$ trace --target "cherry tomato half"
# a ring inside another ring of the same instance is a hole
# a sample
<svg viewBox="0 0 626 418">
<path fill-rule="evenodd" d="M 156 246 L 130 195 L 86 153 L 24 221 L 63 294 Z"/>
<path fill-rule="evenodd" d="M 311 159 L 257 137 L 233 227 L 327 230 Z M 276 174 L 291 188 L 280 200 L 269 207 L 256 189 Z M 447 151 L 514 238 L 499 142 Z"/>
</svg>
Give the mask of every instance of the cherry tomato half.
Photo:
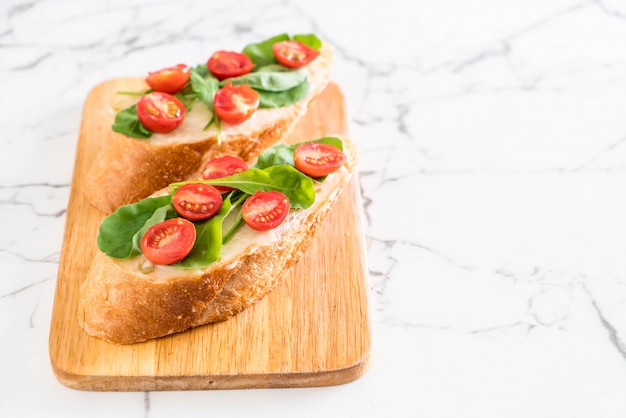
<svg viewBox="0 0 626 418">
<path fill-rule="evenodd" d="M 242 216 L 245 223 L 252 228 L 259 231 L 266 231 L 275 228 L 283 222 L 289 213 L 290 205 L 288 198 L 282 193 L 275 191 L 270 192 L 258 191 L 246 200 L 242 206 Z"/>
<path fill-rule="evenodd" d="M 320 54 L 320 51 L 313 49 L 299 41 L 289 40 L 275 43 L 272 47 L 273 49 L 274 55 L 278 62 L 283 65 L 290 68 L 299 68 L 308 64 Z"/>
<path fill-rule="evenodd" d="M 221 120 L 231 124 L 239 124 L 251 117 L 254 112 L 258 109 L 260 102 L 259 94 L 248 85 L 244 84 L 233 86 L 230 82 L 216 92 L 214 99 L 214 105 L 216 114 Z"/>
<path fill-rule="evenodd" d="M 346 161 L 346 157 L 340 149 L 334 146 L 328 144 L 315 142 L 311 142 L 297 147 L 294 152 L 294 162 L 297 169 L 308 176 L 316 178 L 325 176 L 337 170 Z"/>
<path fill-rule="evenodd" d="M 150 72 L 146 78 L 146 82 L 152 90 L 172 94 L 179 92 L 184 86 L 190 78 L 190 71 L 188 66 L 184 64 L 179 64 L 175 66 L 162 69 L 154 72 Z"/>
<path fill-rule="evenodd" d="M 220 80 L 226 79 L 227 78 L 240 76 L 249 73 L 254 68 L 254 64 L 248 56 L 242 53 L 230 51 L 216 51 L 207 62 L 207 67 L 214 76 Z"/>
<path fill-rule="evenodd" d="M 207 180 L 226 177 L 238 173 L 242 172 L 248 169 L 248 165 L 242 158 L 234 156 L 222 156 L 208 161 L 202 174 L 203 179 Z M 222 186 L 213 186 L 222 193 L 225 193 L 234 190 L 232 187 Z"/>
<path fill-rule="evenodd" d="M 185 258 L 191 251 L 194 245 L 196 237 L 196 231 L 192 222 L 182 218 L 174 218 L 159 223 L 149 228 L 140 241 L 140 245 L 144 255 L 150 262 L 157 264 L 172 264 Z"/>
<path fill-rule="evenodd" d="M 182 186 L 173 194 L 172 201 L 175 210 L 183 217 L 193 221 L 208 219 L 218 212 L 222 204 L 222 197 L 220 192 L 213 186 L 201 183 L 190 183 Z"/>
<path fill-rule="evenodd" d="M 167 93 L 157 92 L 152 92 L 141 97 L 137 104 L 136 109 L 137 115 L 140 121 L 148 130 L 159 133 L 166 133 L 172 131 L 182 123 L 185 116 L 186 109 L 182 102 L 177 98 Z"/>
</svg>

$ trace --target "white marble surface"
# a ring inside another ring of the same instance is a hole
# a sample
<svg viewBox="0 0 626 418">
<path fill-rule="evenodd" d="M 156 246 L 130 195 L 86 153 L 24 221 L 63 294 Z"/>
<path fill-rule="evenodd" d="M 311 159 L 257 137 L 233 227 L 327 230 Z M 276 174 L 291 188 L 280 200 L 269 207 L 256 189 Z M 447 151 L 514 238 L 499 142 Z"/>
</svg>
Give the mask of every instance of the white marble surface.
<svg viewBox="0 0 626 418">
<path fill-rule="evenodd" d="M 170 417 L 174 416 L 371 417 L 406 416 L 443 417 L 624 418 L 626 406 L 626 2 L 615 0 L 445 0 L 344 2 L 339 0 L 279 1 L 3 0 L 0 4 L 0 216 L 3 220 L 0 244 L 0 417 Z M 362 378 L 346 385 L 319 388 L 185 392 L 109 393 L 75 391 L 57 383 L 49 364 L 48 343 L 50 319 L 82 105 L 87 94 L 97 83 L 118 76 L 139 75 L 174 61 L 196 62 L 217 47 L 239 48 L 250 41 L 282 32 L 314 32 L 336 45 L 337 60 L 333 75 L 348 99 L 352 132 L 361 150 L 360 174 L 365 212 L 374 340 L 371 366 Z"/>
</svg>

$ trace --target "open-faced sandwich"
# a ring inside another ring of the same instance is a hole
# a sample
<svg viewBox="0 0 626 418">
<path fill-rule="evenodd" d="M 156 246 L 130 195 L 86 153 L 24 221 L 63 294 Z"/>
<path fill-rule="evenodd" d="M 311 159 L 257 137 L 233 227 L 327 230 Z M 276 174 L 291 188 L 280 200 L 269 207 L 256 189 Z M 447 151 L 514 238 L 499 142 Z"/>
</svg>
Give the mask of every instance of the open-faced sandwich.
<svg viewBox="0 0 626 418">
<path fill-rule="evenodd" d="M 112 129 L 99 139 L 101 148 L 86 178 L 84 193 L 90 203 L 108 215 L 122 205 L 135 202 L 174 182 L 187 178 L 209 159 L 224 155 L 239 156 L 247 162 L 254 161 L 261 151 L 278 142 L 287 135 L 306 111 L 312 100 L 322 92 L 329 82 L 333 58 L 333 48 L 314 35 L 293 35 L 281 34 L 261 42 L 247 45 L 242 51 L 215 51 L 206 62 L 195 66 L 180 64 L 150 73 L 144 78 L 124 79 L 125 91 L 119 92 L 104 117 L 110 117 Z"/>
<path fill-rule="evenodd" d="M 198 326 L 228 319 L 254 304 L 278 285 L 281 279 L 306 250 L 323 220 L 352 176 L 357 160 L 356 147 L 348 137 L 330 136 L 294 145 L 279 144 L 267 149 L 250 165 L 237 156 L 224 156 L 209 160 L 191 180 L 174 183 L 147 198 L 119 208 L 102 221 L 98 238 L 99 249 L 81 286 L 78 313 L 79 324 L 88 334 L 116 344 L 130 344 L 187 330 Z"/>
</svg>

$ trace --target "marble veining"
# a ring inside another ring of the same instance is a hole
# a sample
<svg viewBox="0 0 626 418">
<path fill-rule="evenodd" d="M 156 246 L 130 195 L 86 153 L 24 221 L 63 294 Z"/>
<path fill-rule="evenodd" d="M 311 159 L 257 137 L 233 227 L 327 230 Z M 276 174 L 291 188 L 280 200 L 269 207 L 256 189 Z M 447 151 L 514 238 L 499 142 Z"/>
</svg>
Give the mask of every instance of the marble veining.
<svg viewBox="0 0 626 418">
<path fill-rule="evenodd" d="M 473 1 L 354 2 L 273 0 L 228 2 L 7 0 L 0 5 L 0 139 L 0 215 L 4 220 L 0 243 L 0 262 L 4 269 L 0 286 L 0 415 L 9 417 L 62 416 L 168 417 L 173 416 L 290 416 L 375 417 L 390 416 L 465 417 L 555 417 L 616 418 L 626 416 L 626 194 L 626 4 L 619 0 Z M 350 384 L 327 388 L 195 392 L 95 393 L 70 390 L 56 381 L 49 364 L 47 338 L 83 103 L 90 89 L 106 79 L 142 74 L 173 63 L 203 61 L 216 47 L 239 49 L 248 42 L 283 32 L 314 32 L 334 45 L 337 56 L 332 79 L 341 86 L 348 104 L 352 134 L 360 150 L 359 172 L 369 267 L 374 343 L 372 364 L 364 376 Z"/>
</svg>

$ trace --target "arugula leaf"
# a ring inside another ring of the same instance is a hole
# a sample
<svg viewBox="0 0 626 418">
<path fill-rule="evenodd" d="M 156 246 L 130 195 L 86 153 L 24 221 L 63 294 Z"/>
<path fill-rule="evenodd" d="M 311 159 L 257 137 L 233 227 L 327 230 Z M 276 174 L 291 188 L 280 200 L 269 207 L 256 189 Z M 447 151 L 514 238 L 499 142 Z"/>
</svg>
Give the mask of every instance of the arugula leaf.
<svg viewBox="0 0 626 418">
<path fill-rule="evenodd" d="M 291 89 L 285 91 L 277 92 L 258 90 L 260 101 L 259 108 L 279 108 L 293 104 L 304 98 L 310 92 L 310 84 L 306 79 L 302 83 Z"/>
<path fill-rule="evenodd" d="M 219 88 L 219 80 L 210 73 L 205 65 L 203 64 L 190 69 L 190 81 L 191 89 L 196 96 L 198 100 L 206 104 L 213 113 L 213 103 L 215 94 Z"/>
<path fill-rule="evenodd" d="M 152 134 L 152 132 L 145 128 L 140 122 L 136 112 L 136 105 L 133 105 L 117 113 L 114 123 L 112 126 L 112 130 L 119 133 L 129 136 L 141 139 L 148 139 Z"/>
<path fill-rule="evenodd" d="M 234 190 L 229 196 L 229 199 L 233 199 L 235 196 L 239 195 L 232 205 L 231 211 L 236 208 L 238 209 L 231 227 L 223 236 L 222 240 L 222 244 L 226 245 L 235 234 L 244 224 L 241 208 L 239 206 L 250 196 L 242 192 Z"/>
<path fill-rule="evenodd" d="M 143 94 L 148 94 L 154 90 L 151 89 L 149 89 L 145 91 L 117 91 L 116 94 L 123 95 L 133 96 L 137 96 L 139 97 L 145 95 Z"/>
<path fill-rule="evenodd" d="M 337 137 L 333 137 L 329 136 L 330 137 L 324 137 L 311 141 L 307 141 L 296 144 L 296 146 L 302 145 L 309 142 L 317 142 L 335 146 L 336 147 L 343 151 L 343 144 L 341 139 Z"/>
<path fill-rule="evenodd" d="M 257 68 L 255 68 L 254 72 L 283 72 L 298 71 L 284 66 L 282 64 L 274 63 L 275 64 L 270 64 Z"/>
<path fill-rule="evenodd" d="M 215 123 L 216 129 L 217 143 L 221 144 L 221 136 L 220 121 L 216 114 L 214 107 L 214 97 L 220 86 L 219 80 L 210 73 L 205 63 L 195 67 L 190 70 L 190 83 L 191 89 L 195 96 L 208 107 L 211 112 L 211 117 L 205 126 L 205 130 L 207 129 Z"/>
<path fill-rule="evenodd" d="M 222 240 L 222 244 L 225 245 L 230 241 L 235 234 L 245 223 L 243 219 L 241 210 L 239 210 L 232 226 L 229 231 L 225 234 Z"/>
<path fill-rule="evenodd" d="M 97 242 L 98 248 L 112 258 L 129 258 L 133 253 L 133 238 L 146 224 L 153 216 L 158 209 L 164 207 L 171 207 L 171 195 L 152 198 L 147 198 L 135 203 L 122 206 L 113 213 L 104 219 L 100 226 Z M 167 209 L 165 213 L 170 213 Z"/>
<path fill-rule="evenodd" d="M 295 145 L 287 144 L 277 144 L 270 148 L 265 150 L 258 156 L 257 161 L 252 168 L 264 169 L 276 165 L 289 165 L 294 166 L 293 153 L 296 147 Z"/>
<path fill-rule="evenodd" d="M 219 85 L 224 86 L 229 82 L 235 85 L 247 84 L 252 88 L 256 90 L 261 90 L 273 92 L 280 92 L 292 89 L 307 80 L 306 73 L 299 71 L 258 71 L 244 75 L 223 80 Z"/>
<path fill-rule="evenodd" d="M 292 39 L 300 42 L 310 47 L 315 50 L 319 50 L 321 48 L 322 44 L 321 40 L 315 35 L 313 34 L 301 34 L 297 35 L 294 35 Z"/>
<path fill-rule="evenodd" d="M 174 266 L 186 269 L 197 269 L 206 267 L 219 259 L 222 243 L 222 225 L 224 217 L 230 212 L 231 204 L 230 199 L 224 199 L 220 210 L 211 218 L 205 221 L 195 223 L 196 233 L 196 241 L 189 255 Z"/>
<path fill-rule="evenodd" d="M 202 64 L 199 64 L 194 67 L 190 69 L 190 71 L 192 70 L 198 73 L 203 78 L 209 75 L 213 75 L 210 72 L 206 63 Z"/>
</svg>

